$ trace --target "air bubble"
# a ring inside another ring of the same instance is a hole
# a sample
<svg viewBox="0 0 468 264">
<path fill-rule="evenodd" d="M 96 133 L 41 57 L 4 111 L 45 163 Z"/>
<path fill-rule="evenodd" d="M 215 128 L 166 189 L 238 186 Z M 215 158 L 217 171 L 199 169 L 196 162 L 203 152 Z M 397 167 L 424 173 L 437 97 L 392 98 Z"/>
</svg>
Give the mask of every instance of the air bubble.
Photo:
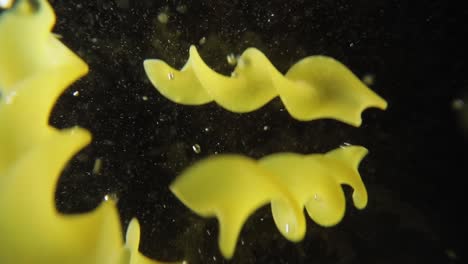
<svg viewBox="0 0 468 264">
<path fill-rule="evenodd" d="M 201 148 L 199 144 L 194 144 L 192 147 L 193 151 L 197 154 L 200 154 L 201 152 Z"/>
<path fill-rule="evenodd" d="M 176 7 L 176 11 L 182 14 L 185 14 L 186 13 L 188 9 L 187 5 L 181 4 Z"/>
<path fill-rule="evenodd" d="M 455 110 L 461 110 L 464 106 L 464 102 L 463 100 L 458 98 L 458 99 L 453 100 L 452 103 L 452 109 Z"/>
<path fill-rule="evenodd" d="M 174 73 L 173 72 L 169 72 L 168 74 L 168 78 L 169 80 L 173 80 L 174 78 Z"/>
<path fill-rule="evenodd" d="M 106 201 L 116 201 L 114 202 L 118 201 L 118 197 L 117 194 L 113 193 L 110 193 L 105 195 L 103 200 Z"/>
<path fill-rule="evenodd" d="M 347 147 L 352 146 L 352 144 L 347 142 L 343 142 L 340 146 L 340 148 L 346 148 Z"/>
<path fill-rule="evenodd" d="M 96 174 L 94 175 L 100 174 L 100 173 L 102 166 L 102 160 L 101 158 L 97 158 L 94 163 L 93 170 L 92 169 L 93 174 Z"/>
<path fill-rule="evenodd" d="M 455 251 L 451 249 L 447 249 L 446 251 L 445 249 L 445 253 L 449 259 L 454 260 L 456 260 L 458 257 Z"/>
<path fill-rule="evenodd" d="M 314 195 L 314 200 L 316 201 L 320 201 L 320 198 L 316 192 Z"/>
<path fill-rule="evenodd" d="M 167 14 L 168 13 L 163 12 L 159 13 L 157 17 L 158 21 L 162 24 L 167 24 L 169 19 L 169 15 Z"/>
<path fill-rule="evenodd" d="M 231 52 L 228 56 L 227 54 L 227 61 L 229 65 L 234 66 L 237 64 L 237 60 L 236 56 L 232 53 Z"/>
<path fill-rule="evenodd" d="M 369 86 L 374 84 L 375 82 L 375 76 L 372 74 L 365 74 L 362 78 L 362 80 L 365 84 Z"/>
<path fill-rule="evenodd" d="M 202 37 L 199 41 L 199 44 L 202 45 L 206 43 L 206 37 Z"/>
</svg>

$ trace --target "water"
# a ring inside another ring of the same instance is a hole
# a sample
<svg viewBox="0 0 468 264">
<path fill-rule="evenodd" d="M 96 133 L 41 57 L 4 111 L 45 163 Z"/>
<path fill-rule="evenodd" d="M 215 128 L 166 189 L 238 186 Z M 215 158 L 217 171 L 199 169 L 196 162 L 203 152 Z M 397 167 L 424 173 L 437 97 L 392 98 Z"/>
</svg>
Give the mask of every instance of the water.
<svg viewBox="0 0 468 264">
<path fill-rule="evenodd" d="M 176 3 L 142 0 L 127 3 L 110 2 L 104 7 L 98 0 L 81 4 L 81 9 L 68 2 L 54 1 L 59 21 L 54 29 L 73 50 L 78 51 L 89 64 L 92 72 L 68 89 L 80 92 L 78 99 L 71 100 L 72 92 L 62 95 L 52 113 L 51 123 L 56 127 L 84 126 L 94 134 L 93 143 L 82 151 L 92 157 L 105 157 L 105 166 L 100 169 L 100 179 L 92 182 L 81 180 L 82 171 L 93 169 L 93 158 L 85 164 L 75 162 L 63 173 L 59 190 L 67 187 L 66 201 L 71 201 L 66 211 L 73 212 L 73 206 L 86 205 L 91 208 L 101 200 L 104 190 L 116 190 L 124 223 L 136 215 L 143 227 L 141 252 L 155 259 L 186 260 L 190 263 L 229 263 L 220 255 L 217 245 L 217 222 L 197 216 L 183 206 L 167 188 L 182 170 L 201 158 L 217 153 L 238 153 L 257 158 L 276 152 L 292 152 L 309 153 L 324 152 L 348 142 L 368 148 L 369 154 L 359 169 L 369 192 L 369 206 L 361 211 L 348 207 L 344 220 L 337 227 L 325 228 L 309 224 L 305 239 L 298 243 L 290 243 L 276 231 L 268 206 L 256 211 L 243 227 L 241 240 L 231 263 L 461 263 L 465 256 L 460 244 L 462 218 L 459 214 L 463 176 L 467 171 L 466 140 L 456 115 L 463 104 L 458 101 L 467 90 L 466 77 L 468 73 L 463 8 L 438 0 L 430 4 L 404 1 L 267 1 L 180 1 Z M 212 104 L 201 106 L 182 106 L 165 99 L 146 81 L 142 62 L 147 58 L 162 59 L 179 68 L 186 63 L 190 44 L 199 44 L 201 55 L 209 66 L 226 75 L 233 70 L 226 58 L 230 54 L 241 54 L 247 47 L 256 47 L 263 51 L 283 74 L 292 64 L 309 55 L 324 54 L 340 60 L 390 103 L 386 112 L 373 109 L 363 112 L 363 127 L 355 128 L 330 120 L 299 122 L 291 118 L 277 98 L 256 112 L 242 115 L 228 112 Z M 90 36 L 99 39 L 99 48 L 83 41 Z M 348 205 L 353 192 L 345 188 Z M 159 210 L 155 204 L 167 204 L 167 208 Z M 164 122 L 155 123 L 159 116 L 164 116 Z M 117 84 L 119 78 L 125 85 Z M 211 236 L 204 236 L 208 229 Z"/>
</svg>

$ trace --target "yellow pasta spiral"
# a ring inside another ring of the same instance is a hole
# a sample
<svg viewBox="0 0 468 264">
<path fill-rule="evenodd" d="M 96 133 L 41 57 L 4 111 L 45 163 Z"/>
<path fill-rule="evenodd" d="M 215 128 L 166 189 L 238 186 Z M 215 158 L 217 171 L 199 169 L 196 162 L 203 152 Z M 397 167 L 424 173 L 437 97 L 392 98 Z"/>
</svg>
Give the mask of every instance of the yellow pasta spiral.
<svg viewBox="0 0 468 264">
<path fill-rule="evenodd" d="M 232 257 L 242 225 L 251 214 L 260 207 L 271 202 L 271 207 L 274 220 L 279 231 L 288 239 L 292 241 L 298 241 L 303 239 L 306 230 L 303 209 L 305 207 L 309 215 L 314 221 L 323 226 L 331 226 L 336 224 L 342 219 L 345 209 L 345 198 L 341 184 L 349 185 L 354 189 L 353 200 L 356 207 L 362 209 L 367 205 L 367 193 L 358 171 L 358 165 L 367 152 L 366 148 L 358 146 L 350 146 L 336 149 L 325 154 L 316 154 L 304 155 L 292 153 L 280 153 L 267 156 L 257 161 L 240 155 L 218 155 L 201 161 L 186 170 L 174 181 L 170 187 L 173 193 L 188 207 L 196 213 L 205 217 L 214 216 L 218 218 L 220 231 L 219 242 L 220 249 L 223 255 L 228 258 Z"/>
<path fill-rule="evenodd" d="M 180 71 L 173 68 L 162 60 L 152 59 L 145 60 L 144 65 L 147 75 L 152 83 L 160 93 L 169 99 L 177 103 L 189 105 L 200 105 L 214 101 L 222 107 L 232 112 L 243 113 L 253 111 L 263 106 L 275 97 L 279 95 L 288 112 L 296 119 L 306 121 L 323 118 L 332 118 L 356 126 L 361 126 L 361 114 L 366 108 L 375 107 L 386 110 L 387 102 L 372 91 L 362 82 L 345 66 L 332 58 L 324 56 L 312 56 L 305 58 L 294 64 L 284 76 L 276 69 L 262 52 L 254 48 L 247 49 L 240 57 L 231 77 L 224 76 L 210 69 L 201 58 L 195 46 L 191 46 L 189 59 Z"/>
<path fill-rule="evenodd" d="M 48 125 L 50 112 L 59 95 L 75 80 L 87 73 L 89 66 L 58 40 L 50 31 L 55 21 L 54 12 L 46 0 L 17 0 L 14 6 L 0 15 L 0 213 L 0 264 L 35 263 L 60 264 L 122 264 L 126 263 L 139 264 L 161 263 L 146 258 L 138 250 L 140 232 L 138 221 L 133 218 L 127 231 L 127 243 L 123 242 L 120 221 L 115 202 L 111 201 L 104 202 L 95 210 L 89 213 L 69 215 L 60 214 L 55 207 L 55 187 L 62 170 L 73 155 L 90 142 L 91 136 L 89 132 L 77 127 L 60 130 Z"/>
</svg>

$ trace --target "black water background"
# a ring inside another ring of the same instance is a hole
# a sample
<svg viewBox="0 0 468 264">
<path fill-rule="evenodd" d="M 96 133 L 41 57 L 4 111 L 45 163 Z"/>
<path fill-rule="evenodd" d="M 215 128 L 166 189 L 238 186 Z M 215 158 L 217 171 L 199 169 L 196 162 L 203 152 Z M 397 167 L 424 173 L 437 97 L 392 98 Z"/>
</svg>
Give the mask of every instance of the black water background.
<svg viewBox="0 0 468 264">
<path fill-rule="evenodd" d="M 93 1 L 75 2 L 55 0 L 53 4 L 59 17 L 54 32 L 63 36 L 62 40 L 89 63 L 90 73 L 63 93 L 53 112 L 51 123 L 59 128 L 79 124 L 93 132 L 93 143 L 75 157 L 61 178 L 57 193 L 57 206 L 64 213 L 85 212 L 97 206 L 105 194 L 114 193 L 118 196 L 123 228 L 134 215 L 141 221 L 143 233 L 141 251 L 155 259 L 174 260 L 186 258 L 192 263 L 224 263 L 216 244 L 217 230 L 216 221 L 203 219 L 193 214 L 170 193 L 167 187 L 177 174 L 194 162 L 211 154 L 231 152 L 260 157 L 274 152 L 289 151 L 304 153 L 328 151 L 345 142 L 366 146 L 370 151 L 360 169 L 371 198 L 367 210 L 359 211 L 350 206 L 342 223 L 335 227 L 324 229 L 309 221 L 307 237 L 302 243 L 294 244 L 281 237 L 275 228 L 268 207 L 262 208 L 245 223 L 232 263 L 460 263 L 464 257 L 461 240 L 464 223 L 464 179 L 467 174 L 466 140 L 452 105 L 454 99 L 465 97 L 467 91 L 466 8 L 443 1 L 242 1 Z M 163 98 L 147 81 L 142 65 L 145 58 L 161 58 L 179 67 L 186 62 L 189 44 L 196 43 L 205 36 L 207 42 L 201 46 L 201 54 L 212 67 L 224 73 L 230 72 L 225 57 L 230 51 L 237 55 L 248 46 L 261 48 L 282 72 L 306 55 L 325 54 L 340 60 L 359 76 L 370 74 L 375 75 L 375 83 L 370 87 L 390 102 L 386 112 L 373 109 L 365 112 L 363 127 L 354 128 L 332 120 L 322 120 L 302 123 L 292 120 L 277 99 L 256 112 L 240 115 L 225 111 L 213 104 L 197 107 L 177 105 Z M 96 157 L 104 162 L 99 176 L 91 173 Z M 169 14 L 169 23 L 163 26 L 156 18 L 162 11 Z M 202 147 L 199 155 L 191 149 L 195 143 Z M 186 5 L 186 13 L 177 12 L 181 5 Z"/>
</svg>

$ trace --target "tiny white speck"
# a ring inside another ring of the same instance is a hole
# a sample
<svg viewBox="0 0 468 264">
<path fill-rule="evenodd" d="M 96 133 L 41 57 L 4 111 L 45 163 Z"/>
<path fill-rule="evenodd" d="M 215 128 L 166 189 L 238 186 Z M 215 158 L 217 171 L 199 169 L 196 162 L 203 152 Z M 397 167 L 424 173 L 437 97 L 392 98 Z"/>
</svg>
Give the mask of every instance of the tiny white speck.
<svg viewBox="0 0 468 264">
<path fill-rule="evenodd" d="M 79 96 L 79 91 L 74 91 L 72 95 L 76 97 Z"/>
</svg>

